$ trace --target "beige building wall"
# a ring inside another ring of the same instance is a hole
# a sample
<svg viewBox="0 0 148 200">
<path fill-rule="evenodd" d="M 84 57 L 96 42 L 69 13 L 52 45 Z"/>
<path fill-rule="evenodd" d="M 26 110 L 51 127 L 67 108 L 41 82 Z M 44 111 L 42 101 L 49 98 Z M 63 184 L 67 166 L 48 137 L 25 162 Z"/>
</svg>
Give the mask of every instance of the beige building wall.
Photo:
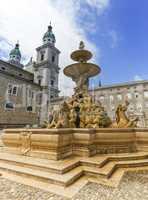
<svg viewBox="0 0 148 200">
<path fill-rule="evenodd" d="M 39 115 L 40 107 L 38 97 L 40 89 L 39 85 L 33 84 L 33 83 L 22 78 L 19 78 L 16 76 L 9 75 L 9 73 L 4 72 L 0 72 L 0 127 L 15 126 L 17 126 L 34 125 L 39 123 Z M 10 109 L 10 106 L 14 106 L 12 107 Z"/>
<path fill-rule="evenodd" d="M 96 101 L 99 100 L 105 108 L 109 115 L 112 119 L 115 119 L 115 112 L 118 105 L 125 102 L 127 99 L 130 103 L 127 113 L 129 117 L 134 118 L 132 117 L 138 116 L 139 118 L 138 126 L 141 127 L 148 127 L 148 81 L 134 81 L 136 82 L 131 82 L 106 86 L 99 87 L 92 91 L 90 91 Z"/>
</svg>

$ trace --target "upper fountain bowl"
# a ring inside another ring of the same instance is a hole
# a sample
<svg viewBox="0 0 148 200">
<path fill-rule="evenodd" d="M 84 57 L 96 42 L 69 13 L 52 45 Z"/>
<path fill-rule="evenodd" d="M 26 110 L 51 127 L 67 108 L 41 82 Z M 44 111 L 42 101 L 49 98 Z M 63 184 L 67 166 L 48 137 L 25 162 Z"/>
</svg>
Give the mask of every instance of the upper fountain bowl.
<svg viewBox="0 0 148 200">
<path fill-rule="evenodd" d="M 81 50 L 77 50 L 73 52 L 72 51 L 71 58 L 71 59 L 77 62 L 86 62 L 92 58 L 92 53 L 90 51 L 83 49 L 79 49 Z"/>
</svg>

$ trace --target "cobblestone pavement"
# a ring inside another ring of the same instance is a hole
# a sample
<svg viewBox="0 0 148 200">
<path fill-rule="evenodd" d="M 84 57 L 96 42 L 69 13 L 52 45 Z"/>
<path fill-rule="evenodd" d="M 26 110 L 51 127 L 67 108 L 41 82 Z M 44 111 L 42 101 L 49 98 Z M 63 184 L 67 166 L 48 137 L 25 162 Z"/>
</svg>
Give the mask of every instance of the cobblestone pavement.
<svg viewBox="0 0 148 200">
<path fill-rule="evenodd" d="M 0 178 L 0 200 L 68 200 L 67 198 L 61 197 L 51 193 L 35 188 L 21 184 L 11 181 L 7 180 L 9 179 Z"/>
<path fill-rule="evenodd" d="M 89 183 L 84 187 L 80 190 L 80 192 L 71 200 L 117 200 L 115 199 L 122 200 L 148 200 L 148 171 L 144 171 L 140 172 L 129 172 L 125 174 L 118 188 L 114 188 L 94 183 Z M 67 198 L 65 198 L 45 191 L 35 188 L 21 184 L 13 182 L 3 178 L 0 178 L 0 200 L 70 200 Z"/>
<path fill-rule="evenodd" d="M 139 172 L 127 172 L 122 179 L 122 180 L 118 188 L 113 188 L 102 185 L 97 184 L 93 183 L 89 183 L 75 196 L 74 200 L 148 200 L 148 171 Z"/>
</svg>

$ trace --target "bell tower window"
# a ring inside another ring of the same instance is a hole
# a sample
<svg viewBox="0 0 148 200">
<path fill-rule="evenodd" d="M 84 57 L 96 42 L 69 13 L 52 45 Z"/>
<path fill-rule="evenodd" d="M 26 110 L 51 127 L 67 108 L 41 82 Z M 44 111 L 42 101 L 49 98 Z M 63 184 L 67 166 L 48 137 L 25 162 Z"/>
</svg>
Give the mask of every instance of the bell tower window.
<svg viewBox="0 0 148 200">
<path fill-rule="evenodd" d="M 41 61 L 45 60 L 44 59 L 44 54 L 42 52 L 41 57 Z"/>
<path fill-rule="evenodd" d="M 39 79 L 38 82 L 39 85 L 41 85 L 41 79 Z"/>
<path fill-rule="evenodd" d="M 54 80 L 51 80 L 51 86 L 54 86 Z"/>
<path fill-rule="evenodd" d="M 56 62 L 55 61 L 55 56 L 53 54 L 52 59 L 52 63 Z"/>
</svg>

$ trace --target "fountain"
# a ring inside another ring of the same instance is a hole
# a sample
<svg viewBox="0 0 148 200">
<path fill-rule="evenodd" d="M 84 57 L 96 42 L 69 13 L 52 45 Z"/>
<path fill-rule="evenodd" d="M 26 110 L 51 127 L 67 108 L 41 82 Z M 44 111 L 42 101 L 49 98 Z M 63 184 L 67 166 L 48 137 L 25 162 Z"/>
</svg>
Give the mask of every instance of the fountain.
<svg viewBox="0 0 148 200">
<path fill-rule="evenodd" d="M 72 60 L 76 61 L 76 63 L 70 65 L 64 68 L 64 74 L 69 77 L 71 77 L 74 82 L 76 83 L 76 87 L 74 89 L 74 94 L 68 101 L 64 102 L 61 106 L 61 108 L 58 114 L 56 113 L 53 117 L 53 121 L 48 126 L 48 128 L 103 128 L 108 127 L 111 125 L 111 121 L 104 109 L 99 101 L 97 102 L 91 97 L 88 91 L 88 88 L 89 78 L 95 76 L 99 74 L 101 70 L 100 67 L 95 64 L 86 62 L 92 58 L 92 53 L 89 51 L 85 49 L 85 44 L 81 41 L 79 46 L 79 50 L 72 52 L 71 56 Z"/>
<path fill-rule="evenodd" d="M 101 70 L 99 66 L 88 62 L 92 57 L 92 53 L 85 49 L 85 45 L 81 41 L 79 49 L 71 54 L 71 58 L 77 62 L 64 68 L 64 74 L 72 79 L 76 84 L 73 95 L 68 100 L 61 104 L 59 111 L 54 113 L 53 119 L 49 125 L 47 122 L 47 128 L 32 129 L 28 128 L 22 129 L 6 129 L 2 135 L 2 141 L 4 146 L 0 148 L 0 152 L 1 168 L 7 177 L 14 176 L 14 181 L 18 175 L 22 177 L 26 176 L 29 180 L 27 184 L 31 185 L 30 179 L 35 178 L 37 182 L 36 186 L 43 187 L 41 181 L 46 182 L 46 185 L 49 184 L 47 189 L 51 188 L 53 192 L 53 185 L 56 185 L 54 192 L 64 195 L 66 191 L 65 187 L 70 185 L 83 176 L 87 175 L 94 177 L 89 181 L 96 180 L 111 185 L 118 184 L 122 175 L 120 170 L 119 176 L 111 177 L 114 172 L 119 168 L 140 167 L 148 166 L 148 152 L 148 128 L 135 128 L 137 119 L 130 121 L 126 115 L 126 112 L 129 102 L 126 101 L 124 105 L 118 105 L 115 115 L 116 117 L 116 121 L 112 122 L 100 102 L 95 102 L 89 93 L 88 88 L 88 84 L 89 78 L 99 74 Z M 77 186 L 72 188 L 67 195 L 73 195 L 81 187 L 87 183 L 83 178 L 84 182 L 79 182 Z M 64 185 L 63 189 L 60 187 Z M 60 188 L 57 189 L 59 184 Z"/>
<path fill-rule="evenodd" d="M 112 122 L 104 108 L 99 101 L 97 103 L 90 95 L 88 91 L 89 78 L 90 78 L 99 74 L 101 70 L 100 67 L 95 64 L 87 62 L 92 58 L 92 53 L 85 49 L 85 44 L 81 41 L 79 46 L 79 50 L 72 52 L 71 56 L 72 60 L 76 61 L 75 63 L 68 66 L 64 68 L 64 74 L 72 79 L 76 83 L 76 87 L 74 89 L 74 95 L 62 104 L 60 109 L 58 112 L 54 112 L 53 119 L 49 125 L 46 121 L 46 127 L 49 128 L 107 128 L 111 127 L 116 128 L 123 128 L 136 127 L 137 119 L 132 120 L 134 121 L 129 120 L 125 113 L 129 104 L 130 103 L 126 101 L 124 105 L 118 105 L 116 112 L 116 122 Z"/>
<path fill-rule="evenodd" d="M 92 58 L 92 53 L 85 49 L 84 43 L 80 42 L 79 49 L 71 53 L 71 58 L 76 62 L 64 68 L 64 74 L 72 79 L 76 83 L 76 87 L 74 89 L 74 94 L 66 101 L 62 103 L 58 112 L 54 112 L 53 119 L 50 124 L 46 123 L 47 127 L 43 129 L 6 129 L 2 137 L 3 142 L 5 146 L 3 148 L 5 152 L 9 152 L 17 154 L 56 160 L 62 159 L 71 155 L 88 156 L 92 156 L 98 153 L 123 152 L 131 152 L 136 151 L 135 132 L 134 128 L 137 120 L 130 121 L 127 117 L 125 112 L 129 103 L 127 102 L 123 105 L 118 105 L 116 112 L 116 122 L 112 122 L 107 113 L 99 101 L 96 102 L 89 93 L 88 88 L 88 84 L 89 78 L 95 76 L 100 73 L 101 69 L 95 64 L 87 62 Z"/>
</svg>

